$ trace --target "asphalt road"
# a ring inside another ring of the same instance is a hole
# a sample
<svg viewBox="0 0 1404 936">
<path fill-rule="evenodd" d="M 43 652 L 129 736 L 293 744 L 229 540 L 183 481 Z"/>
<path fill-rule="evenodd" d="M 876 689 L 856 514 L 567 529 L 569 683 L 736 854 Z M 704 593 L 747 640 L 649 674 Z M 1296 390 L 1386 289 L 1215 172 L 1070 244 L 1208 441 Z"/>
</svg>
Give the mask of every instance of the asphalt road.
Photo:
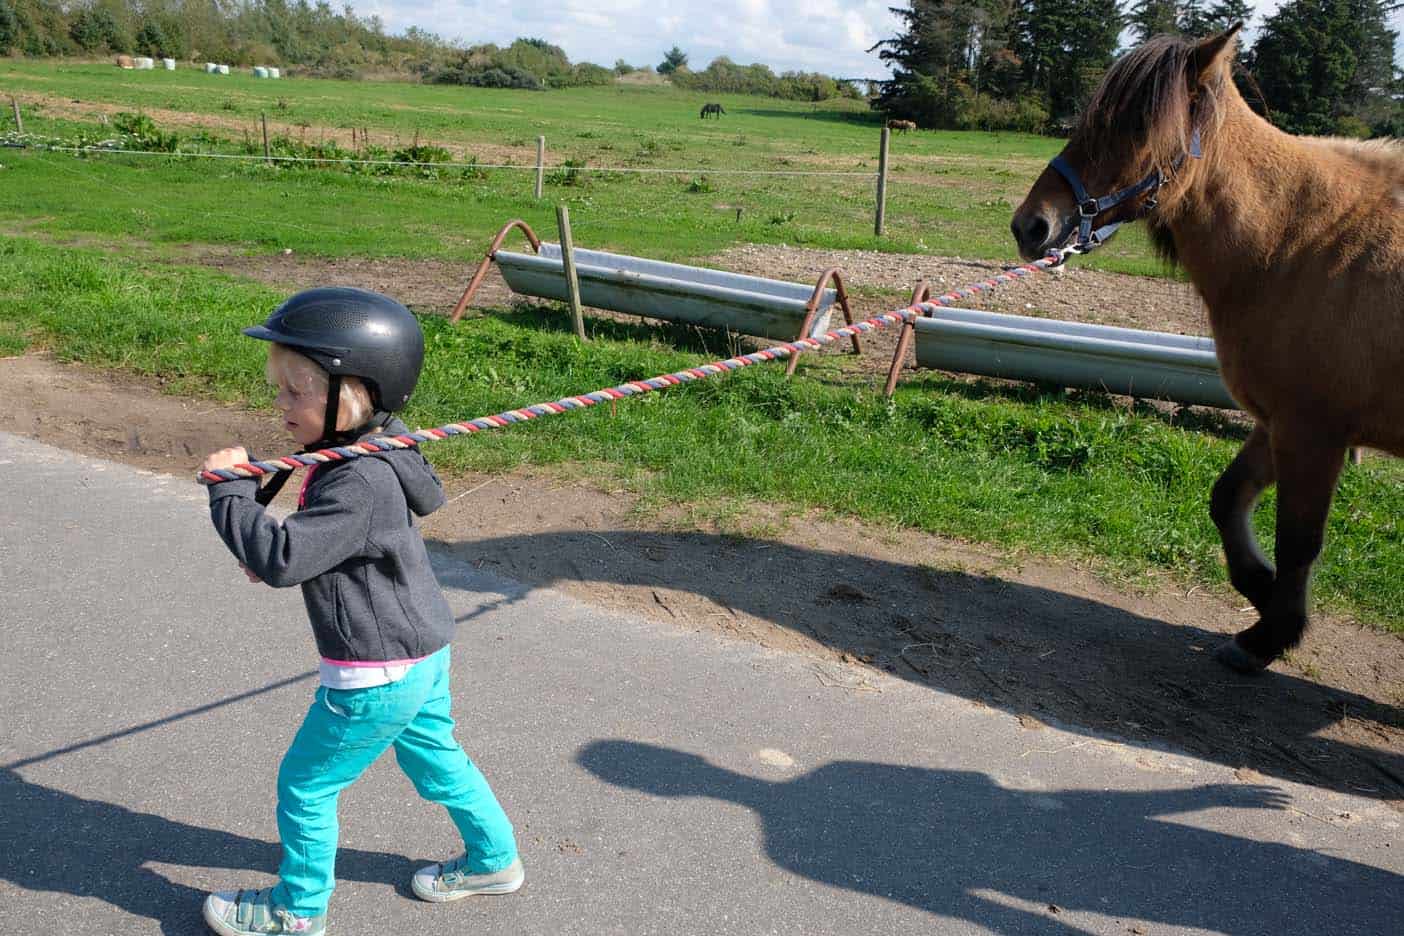
<svg viewBox="0 0 1404 936">
<path fill-rule="evenodd" d="M 1024 728 L 1013 715 L 860 668 L 825 663 L 671 625 L 604 612 L 548 590 L 533 590 L 436 556 L 438 573 L 461 624 L 453 653 L 459 738 L 492 782 L 517 829 L 528 880 L 518 895 L 431 906 L 414 900 L 407 885 L 414 868 L 453 855 L 460 845 L 446 816 L 423 802 L 387 756 L 341 798 L 342 845 L 328 931 L 334 934 L 599 933 L 1302 934 L 1397 936 L 1404 932 L 1404 817 L 1378 802 L 1285 783 L 1258 785 L 1223 766 L 1065 728 Z M 269 885 L 279 857 L 273 811 L 276 766 L 315 689 L 315 655 L 298 592 L 248 584 L 211 530 L 203 491 L 189 479 L 156 476 L 0 433 L 0 567 L 5 587 L 0 612 L 0 934 L 201 934 L 199 904 L 206 890 Z"/>
</svg>

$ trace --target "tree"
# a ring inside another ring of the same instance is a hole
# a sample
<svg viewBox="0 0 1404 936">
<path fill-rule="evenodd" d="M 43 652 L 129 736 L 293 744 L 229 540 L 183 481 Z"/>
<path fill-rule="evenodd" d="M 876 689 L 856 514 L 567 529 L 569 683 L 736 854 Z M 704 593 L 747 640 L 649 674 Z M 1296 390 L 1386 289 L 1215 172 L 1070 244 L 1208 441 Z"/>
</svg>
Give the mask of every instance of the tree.
<svg viewBox="0 0 1404 936">
<path fill-rule="evenodd" d="M 137 34 L 135 41 L 135 50 L 144 55 L 157 58 L 166 57 L 170 47 L 163 30 L 155 20 L 147 20 Z"/>
<path fill-rule="evenodd" d="M 657 66 L 656 71 L 660 74 L 671 74 L 680 69 L 687 68 L 688 56 L 675 44 L 665 55 L 663 62 Z"/>
<path fill-rule="evenodd" d="M 1179 25 L 1179 12 L 1176 0 L 1140 0 L 1129 7 L 1127 23 L 1133 34 L 1135 44 L 1139 45 L 1157 35 L 1166 34 L 1176 35 L 1181 32 Z"/>
<path fill-rule="evenodd" d="M 1180 34 L 1192 38 L 1201 38 L 1210 34 L 1214 31 L 1210 12 L 1202 0 L 1181 0 L 1180 8 L 1177 22 L 1177 29 Z"/>
<path fill-rule="evenodd" d="M 1020 0 L 1016 51 L 1024 63 L 1026 82 L 1046 100 L 1051 119 L 1055 124 L 1066 125 L 1077 115 L 1114 59 L 1120 32 L 1125 21 L 1116 0 Z"/>
<path fill-rule="evenodd" d="M 105 49 L 114 52 L 129 52 L 131 47 L 131 41 L 128 34 L 124 34 L 112 13 L 102 6 L 82 10 L 73 18 L 70 28 L 71 39 L 84 51 L 93 52 Z"/>
<path fill-rule="evenodd" d="M 923 126 L 953 128 L 969 126 L 1027 129 L 1032 110 L 1022 107 L 1027 94 L 1021 59 L 1011 48 L 1017 21 L 1015 0 L 912 0 L 909 7 L 891 9 L 902 21 L 902 33 L 871 47 L 893 71 L 893 79 L 880 83 L 880 92 L 873 106 L 893 116 L 912 120 Z"/>
<path fill-rule="evenodd" d="M 17 43 L 19 39 L 19 24 L 14 10 L 8 0 L 0 0 L 0 54 L 8 53 Z"/>
<path fill-rule="evenodd" d="M 1387 4 L 1382 0 L 1291 0 L 1266 19 L 1251 55 L 1252 66 L 1276 123 L 1290 132 L 1310 134 L 1355 133 L 1361 125 L 1372 130 L 1396 120 L 1401 106 L 1396 96 L 1397 75 L 1392 58 L 1396 34 L 1386 26 Z"/>
</svg>

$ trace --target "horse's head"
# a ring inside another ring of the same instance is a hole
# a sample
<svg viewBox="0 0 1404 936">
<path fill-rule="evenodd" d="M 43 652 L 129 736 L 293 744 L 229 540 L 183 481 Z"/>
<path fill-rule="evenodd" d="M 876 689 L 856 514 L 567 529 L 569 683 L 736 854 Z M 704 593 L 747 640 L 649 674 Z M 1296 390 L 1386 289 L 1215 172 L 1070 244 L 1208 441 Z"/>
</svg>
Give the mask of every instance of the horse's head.
<svg viewBox="0 0 1404 936">
<path fill-rule="evenodd" d="M 1121 57 L 1105 75 L 1060 155 L 1043 171 L 1012 218 L 1011 228 L 1022 256 L 1032 261 L 1071 243 L 1096 243 L 1097 235 L 1110 236 L 1109 226 L 1146 216 L 1161 202 L 1184 190 L 1193 171 L 1191 156 L 1199 156 L 1200 137 L 1215 125 L 1219 89 L 1228 81 L 1239 24 L 1218 35 L 1196 41 L 1159 36 Z"/>
</svg>

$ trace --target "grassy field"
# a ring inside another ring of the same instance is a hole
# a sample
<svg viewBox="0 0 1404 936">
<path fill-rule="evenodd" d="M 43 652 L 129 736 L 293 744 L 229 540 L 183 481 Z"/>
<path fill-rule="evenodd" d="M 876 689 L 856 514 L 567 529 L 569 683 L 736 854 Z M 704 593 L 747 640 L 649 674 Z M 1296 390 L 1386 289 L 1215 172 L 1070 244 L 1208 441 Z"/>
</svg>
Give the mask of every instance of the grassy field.
<svg viewBox="0 0 1404 936">
<path fill-rule="evenodd" d="M 423 140 L 519 162 L 533 154 L 535 134 L 548 135 L 554 159 L 613 165 L 704 167 L 715 174 L 554 177 L 541 204 L 530 199 L 530 175 L 500 170 L 453 179 L 379 177 L 322 169 L 277 169 L 246 163 L 0 151 L 0 220 L 12 235 L 0 240 L 0 355 L 43 346 L 70 360 L 164 377 L 173 392 L 267 405 L 258 348 L 237 333 L 280 298 L 267 287 L 190 265 L 185 246 L 211 244 L 257 253 L 289 248 L 308 255 L 476 258 L 503 219 L 521 215 L 548 233 L 556 200 L 570 201 L 577 243 L 667 259 L 695 259 L 737 243 L 795 243 L 1010 259 L 1007 217 L 1057 141 L 1005 135 L 920 133 L 897 139 L 887 239 L 871 237 L 871 180 L 723 176 L 718 168 L 872 168 L 877 127 L 851 104 L 822 107 L 723 96 L 728 115 L 721 124 L 696 119 L 697 96 L 656 88 L 609 88 L 540 93 L 312 81 L 258 82 L 250 78 L 0 63 L 0 89 L 25 95 L 27 130 L 48 134 L 97 133 L 97 124 L 65 108 L 74 101 L 184 115 L 168 124 L 205 149 L 233 151 L 243 139 L 232 127 L 266 109 L 321 128 L 356 125 L 407 142 L 418 128 Z M 1087 561 L 1127 579 L 1223 584 L 1218 542 L 1205 508 L 1209 485 L 1235 451 L 1237 429 L 1211 420 L 1173 422 L 1151 408 L 1129 409 L 1097 394 L 1042 393 L 913 374 L 890 404 L 830 359 L 807 364 L 794 381 L 767 367 L 622 404 L 433 447 L 430 454 L 443 469 L 507 470 L 518 465 L 578 464 L 658 500 L 723 507 L 759 498 L 989 543 L 1008 549 Z M 714 358 L 681 330 L 595 320 L 586 346 L 560 330 L 560 315 L 505 308 L 450 328 L 442 319 L 425 319 L 429 364 L 408 421 L 432 426 L 672 370 Z M 1345 475 L 1316 589 L 1323 605 L 1404 633 L 1403 473 L 1397 463 L 1374 459 Z M 1094 258 L 1104 269 L 1149 273 L 1157 270 L 1137 232 Z M 1271 496 L 1257 518 L 1265 537 L 1271 533 Z"/>
<path fill-rule="evenodd" d="M 332 137 L 349 148 L 351 126 L 369 130 L 373 143 L 405 147 L 417 138 L 489 164 L 532 165 L 537 134 L 547 136 L 550 173 L 543 202 L 531 199 L 531 172 L 490 169 L 467 179 L 425 181 L 205 160 L 104 156 L 84 160 L 6 155 L 7 177 L 18 197 L 0 202 L 0 221 L 40 225 L 50 234 L 178 243 L 207 242 L 326 255 L 474 257 L 506 218 L 520 214 L 542 231 L 554 228 L 553 203 L 569 202 L 578 243 L 677 260 L 697 259 L 738 243 L 781 243 L 1013 260 L 1008 217 L 1060 143 L 1029 135 L 921 132 L 893 137 L 885 238 L 872 236 L 879 125 L 860 102 L 839 101 L 813 105 L 758 98 L 720 96 L 728 112 L 721 121 L 697 119 L 702 96 L 655 86 L 587 88 L 544 93 L 387 83 L 267 80 L 184 71 L 133 72 L 103 66 L 0 62 L 0 90 L 24 99 L 26 131 L 66 137 L 101 134 L 96 108 L 145 110 L 162 129 L 181 133 L 187 147 L 228 152 L 259 136 L 258 116 L 266 111 L 276 134 L 313 142 Z M 1154 275 L 1163 271 L 1137 230 L 1087 263 L 1109 270 Z M 732 175 L 733 170 L 863 173 L 859 176 Z M 591 166 L 651 170 L 646 174 L 589 172 Z M 559 168 L 568 161 L 588 168 L 572 176 Z M 657 174 L 673 167 L 696 171 Z"/>
</svg>

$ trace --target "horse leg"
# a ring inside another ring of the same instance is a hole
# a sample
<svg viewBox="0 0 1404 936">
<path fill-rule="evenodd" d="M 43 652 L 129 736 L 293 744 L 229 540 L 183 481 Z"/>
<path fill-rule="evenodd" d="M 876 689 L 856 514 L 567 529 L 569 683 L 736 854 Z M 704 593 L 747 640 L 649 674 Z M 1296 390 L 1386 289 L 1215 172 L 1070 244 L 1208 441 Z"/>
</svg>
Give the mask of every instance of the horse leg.
<svg viewBox="0 0 1404 936">
<path fill-rule="evenodd" d="M 1274 431 L 1272 445 L 1278 488 L 1275 554 L 1277 570 L 1270 600 L 1259 621 L 1219 649 L 1219 660 L 1242 672 L 1258 672 L 1300 641 L 1308 624 L 1308 600 L 1311 569 L 1323 546 L 1326 521 L 1345 456 L 1345 445 L 1310 439 L 1304 435 L 1284 438 Z"/>
<path fill-rule="evenodd" d="M 1275 481 L 1273 459 L 1267 430 L 1259 422 L 1238 454 L 1214 485 L 1210 503 L 1210 514 L 1221 536 L 1231 584 L 1262 614 L 1267 609 L 1275 577 L 1274 569 L 1262 553 L 1251 523 L 1253 511 L 1264 489 Z"/>
</svg>

